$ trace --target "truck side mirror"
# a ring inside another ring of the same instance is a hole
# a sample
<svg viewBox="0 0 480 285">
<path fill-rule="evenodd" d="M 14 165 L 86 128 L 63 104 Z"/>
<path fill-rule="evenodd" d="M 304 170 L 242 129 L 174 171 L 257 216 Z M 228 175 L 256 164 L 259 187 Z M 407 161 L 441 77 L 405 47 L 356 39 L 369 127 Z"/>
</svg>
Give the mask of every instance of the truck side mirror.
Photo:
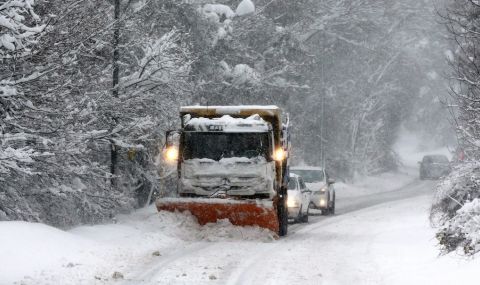
<svg viewBox="0 0 480 285">
<path fill-rule="evenodd" d="M 163 151 L 163 156 L 165 160 L 166 161 L 171 163 L 177 161 L 179 157 L 179 148 L 181 131 L 171 130 L 170 130 L 166 132 L 165 137 L 165 145 Z"/>
<path fill-rule="evenodd" d="M 329 178 L 327 182 L 329 185 L 335 184 L 336 180 L 335 182 L 335 179 L 331 178 Z"/>
</svg>

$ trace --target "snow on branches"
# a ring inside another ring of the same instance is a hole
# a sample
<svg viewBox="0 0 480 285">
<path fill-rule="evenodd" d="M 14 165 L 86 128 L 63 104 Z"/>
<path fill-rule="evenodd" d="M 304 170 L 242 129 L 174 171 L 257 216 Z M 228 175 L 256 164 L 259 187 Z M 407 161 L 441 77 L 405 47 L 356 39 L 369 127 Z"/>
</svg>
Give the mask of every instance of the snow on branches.
<svg viewBox="0 0 480 285">
<path fill-rule="evenodd" d="M 242 16 L 254 13 L 255 11 L 255 7 L 254 3 L 250 0 L 243 0 L 243 1 L 239 3 L 235 12 L 238 16 Z"/>
<path fill-rule="evenodd" d="M 30 174 L 31 172 L 27 165 L 33 163 L 32 157 L 36 156 L 38 153 L 28 146 L 15 146 L 16 142 L 12 144 L 12 140 L 18 141 L 19 133 L 11 134 L 5 129 L 7 124 L 13 125 L 11 114 L 15 113 L 21 105 L 27 105 L 31 107 L 31 101 L 18 98 L 19 93 L 18 89 L 18 85 L 30 80 L 38 74 L 36 73 L 14 79 L 13 73 L 5 73 L 8 69 L 7 60 L 28 54 L 30 51 L 29 47 L 36 42 L 36 38 L 43 30 L 45 26 L 39 24 L 40 18 L 33 10 L 34 0 L 8 0 L 0 2 L 0 59 L 1 63 L 5 67 L 0 74 L 0 173 L 7 174 L 11 171 L 26 173 Z"/>
<path fill-rule="evenodd" d="M 17 53 L 28 53 L 30 45 L 36 42 L 36 37 L 42 32 L 46 25 L 39 25 L 40 17 L 35 13 L 33 8 L 34 4 L 34 0 L 8 0 L 5 2 L 0 4 L 0 58 L 9 57 Z"/>
<path fill-rule="evenodd" d="M 452 84 L 450 90 L 452 101 L 450 106 L 456 106 L 457 110 L 452 110 L 452 114 L 455 114 L 455 119 L 457 135 L 459 139 L 460 146 L 466 157 L 466 160 L 480 160 L 480 92 L 479 87 L 480 83 L 480 72 L 478 68 L 480 61 L 480 54 L 478 50 L 480 46 L 480 41 L 478 37 L 478 30 L 480 26 L 478 19 L 478 15 L 480 8 L 476 2 L 469 0 L 455 0 L 449 7 L 443 16 L 448 30 L 458 47 L 455 53 L 447 56 L 453 68 Z"/>
<path fill-rule="evenodd" d="M 480 251 L 480 193 L 478 190 L 480 187 L 480 163 L 476 162 L 461 164 L 455 167 L 451 174 L 447 177 L 437 186 L 435 198 L 431 213 L 431 219 L 433 223 L 438 229 L 437 238 L 442 247 L 442 251 L 447 253 L 455 250 L 461 248 L 465 254 L 469 255 Z"/>
</svg>

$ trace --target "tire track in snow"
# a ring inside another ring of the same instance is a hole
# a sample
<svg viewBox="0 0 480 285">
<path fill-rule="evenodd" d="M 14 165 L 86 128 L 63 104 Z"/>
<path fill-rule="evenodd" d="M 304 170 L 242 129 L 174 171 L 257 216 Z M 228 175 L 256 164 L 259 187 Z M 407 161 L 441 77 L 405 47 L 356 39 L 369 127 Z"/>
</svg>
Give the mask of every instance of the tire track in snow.
<svg viewBox="0 0 480 285">
<path fill-rule="evenodd" d="M 160 260 L 155 262 L 147 267 L 142 266 L 137 271 L 132 277 L 126 278 L 125 282 L 121 283 L 124 285 L 149 284 L 158 284 L 159 282 L 155 281 L 154 277 L 165 270 L 168 264 L 172 263 L 181 259 L 190 257 L 192 255 L 198 252 L 208 250 L 214 245 L 213 243 L 203 242 L 196 242 L 183 249 L 177 250 L 169 254 L 162 256 Z"/>
</svg>

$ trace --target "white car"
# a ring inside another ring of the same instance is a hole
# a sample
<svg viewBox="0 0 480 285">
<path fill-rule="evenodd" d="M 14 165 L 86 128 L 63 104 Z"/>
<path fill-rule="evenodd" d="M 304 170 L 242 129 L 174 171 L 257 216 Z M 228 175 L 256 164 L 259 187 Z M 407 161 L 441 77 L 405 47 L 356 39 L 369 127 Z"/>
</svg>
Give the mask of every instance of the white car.
<svg viewBox="0 0 480 285">
<path fill-rule="evenodd" d="M 335 214 L 335 190 L 334 186 L 335 180 L 329 177 L 328 173 L 321 167 L 299 166 L 290 168 L 290 172 L 298 175 L 302 176 L 306 184 L 307 188 L 312 191 L 310 204 L 310 208 L 322 210 L 322 215 Z"/>
<path fill-rule="evenodd" d="M 288 188 L 288 200 L 287 198 L 288 215 L 289 219 L 292 219 L 297 222 L 308 222 L 309 207 L 311 191 L 307 188 L 301 176 L 295 175 L 297 174 L 290 173 Z"/>
</svg>

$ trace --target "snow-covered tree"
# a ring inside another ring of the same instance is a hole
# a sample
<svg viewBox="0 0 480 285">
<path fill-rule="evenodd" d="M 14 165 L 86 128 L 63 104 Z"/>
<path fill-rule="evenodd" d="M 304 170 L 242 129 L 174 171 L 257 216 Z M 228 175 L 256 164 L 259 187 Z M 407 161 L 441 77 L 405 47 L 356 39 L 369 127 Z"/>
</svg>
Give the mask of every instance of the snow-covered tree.
<svg viewBox="0 0 480 285">
<path fill-rule="evenodd" d="M 449 252 L 462 248 L 465 254 L 473 254 L 480 251 L 480 168 L 479 164 L 480 156 L 480 93 L 479 84 L 480 80 L 479 57 L 480 38 L 478 34 L 480 27 L 480 20 L 479 16 L 480 6 L 477 1 L 469 0 L 457 0 L 452 2 L 441 15 L 446 24 L 454 44 L 456 45 L 455 53 L 448 54 L 453 70 L 451 85 L 451 99 L 449 103 L 459 142 L 457 162 L 453 172 L 443 180 L 437 188 L 436 198 L 431 211 L 433 221 L 439 229 L 437 236 L 444 252 Z"/>
<path fill-rule="evenodd" d="M 2 116 L 1 170 L 10 171 L 9 175 L 1 175 L 3 181 L 0 188 L 0 210 L 7 219 L 39 220 L 61 226 L 99 221 L 108 218 L 118 211 L 146 203 L 140 201 L 156 182 L 155 156 L 158 152 L 163 131 L 172 123 L 172 116 L 183 97 L 179 89 L 185 89 L 184 94 L 188 93 L 189 51 L 180 39 L 186 33 L 178 29 L 176 23 L 168 20 L 174 19 L 175 8 L 180 5 L 172 1 L 122 2 L 122 13 L 119 19 L 121 29 L 120 40 L 120 79 L 117 96 L 112 95 L 113 7 L 109 2 L 73 1 L 40 2 L 37 6 L 37 13 L 49 21 L 36 46 L 31 45 L 31 56 L 24 60 L 7 60 L 9 68 L 0 70 L 2 78 L 15 79 L 15 88 L 22 91 L 14 103 L 9 96 L 0 106 L 9 108 Z M 115 188 L 110 188 L 112 142 L 118 150 L 118 168 L 115 173 L 122 182 Z M 21 169 L 25 175 L 20 173 L 21 163 L 29 166 Z M 166 19 L 159 22 L 155 19 Z"/>
<path fill-rule="evenodd" d="M 16 112 L 24 106 L 31 107 L 31 101 L 24 97 L 22 86 L 38 78 L 40 74 L 39 72 L 15 72 L 12 68 L 12 62 L 18 61 L 23 62 L 26 57 L 32 56 L 32 47 L 37 41 L 37 39 L 44 29 L 46 25 L 42 25 L 40 17 L 34 12 L 34 0 L 9 0 L 0 2 L 0 63 L 3 67 L 0 71 L 0 174 L 6 175 L 12 171 L 26 173 L 31 173 L 31 169 L 27 166 L 33 162 L 32 158 L 41 154 L 25 144 L 17 144 L 17 142 L 26 140 L 29 134 L 23 132 L 15 133 L 11 133 L 8 125 L 15 124 L 15 120 Z"/>
</svg>

